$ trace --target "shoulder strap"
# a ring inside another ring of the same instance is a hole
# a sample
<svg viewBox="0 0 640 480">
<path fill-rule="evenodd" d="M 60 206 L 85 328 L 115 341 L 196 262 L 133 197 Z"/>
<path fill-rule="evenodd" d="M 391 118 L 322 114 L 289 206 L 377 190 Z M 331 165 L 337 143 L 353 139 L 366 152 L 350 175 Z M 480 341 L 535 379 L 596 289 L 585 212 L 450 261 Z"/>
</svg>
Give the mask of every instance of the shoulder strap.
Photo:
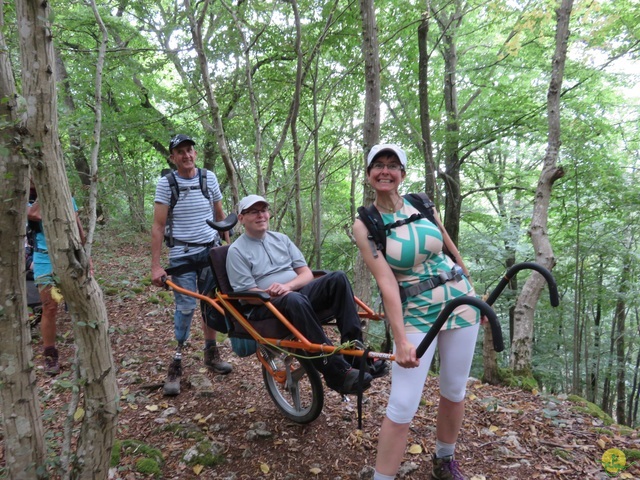
<svg viewBox="0 0 640 480">
<path fill-rule="evenodd" d="M 169 207 L 169 211 L 171 212 L 175 206 L 179 198 L 179 188 L 173 170 L 164 177 L 167 178 L 168 184 L 171 191 L 171 195 Z"/>
<path fill-rule="evenodd" d="M 201 191 L 204 197 L 208 200 L 210 200 L 210 197 L 207 185 L 207 170 L 198 168 L 198 171 L 200 186 Z"/>
<path fill-rule="evenodd" d="M 374 257 L 377 257 L 377 250 L 380 250 L 384 257 L 386 253 L 386 238 L 389 234 L 390 230 L 397 227 L 417 220 L 421 218 L 426 218 L 433 223 L 436 223 L 433 212 L 434 204 L 425 193 L 411 193 L 403 196 L 420 212 L 420 215 L 415 214 L 410 217 L 391 224 L 385 225 L 379 212 L 376 207 L 372 204 L 367 207 L 362 206 L 357 209 L 359 217 L 366 226 L 369 233 L 368 237 L 370 241 Z"/>
<path fill-rule="evenodd" d="M 384 256 L 386 248 L 386 234 L 381 215 L 375 206 L 372 204 L 367 207 L 361 206 L 357 208 L 358 216 L 367 228 L 368 232 L 368 238 L 371 244 L 372 252 L 374 257 L 378 256 L 377 250 L 380 250 Z"/>
<path fill-rule="evenodd" d="M 435 218 L 433 212 L 435 205 L 431 199 L 424 193 L 421 192 L 417 193 L 410 193 L 403 196 L 405 198 L 417 209 L 423 214 L 423 216 L 433 223 L 436 224 Z"/>
</svg>

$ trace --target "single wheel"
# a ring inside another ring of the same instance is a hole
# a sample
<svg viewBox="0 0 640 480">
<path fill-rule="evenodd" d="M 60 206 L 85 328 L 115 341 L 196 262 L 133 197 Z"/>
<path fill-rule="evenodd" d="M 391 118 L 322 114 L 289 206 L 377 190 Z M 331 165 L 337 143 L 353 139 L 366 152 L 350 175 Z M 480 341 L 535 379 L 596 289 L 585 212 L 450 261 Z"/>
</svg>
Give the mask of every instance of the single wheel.
<svg viewBox="0 0 640 480">
<path fill-rule="evenodd" d="M 311 422 L 319 416 L 323 408 L 324 398 L 321 376 L 309 360 L 297 358 L 284 352 L 268 347 L 260 345 L 257 353 L 263 361 L 262 369 L 264 382 L 269 394 L 276 405 L 288 419 L 300 424 L 306 424 Z"/>
</svg>

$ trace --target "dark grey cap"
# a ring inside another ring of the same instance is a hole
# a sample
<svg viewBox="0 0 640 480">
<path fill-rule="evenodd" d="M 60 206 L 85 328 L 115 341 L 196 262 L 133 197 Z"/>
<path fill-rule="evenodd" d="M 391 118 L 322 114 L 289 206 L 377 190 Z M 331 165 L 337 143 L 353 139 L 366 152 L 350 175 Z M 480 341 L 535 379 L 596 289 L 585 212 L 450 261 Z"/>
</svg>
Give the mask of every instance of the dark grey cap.
<svg viewBox="0 0 640 480">
<path fill-rule="evenodd" d="M 195 141 L 194 141 L 188 136 L 184 134 L 176 134 L 170 141 L 169 146 L 169 150 L 172 154 L 172 150 L 178 146 L 180 144 L 184 142 L 188 142 L 192 145 L 195 145 Z"/>
</svg>

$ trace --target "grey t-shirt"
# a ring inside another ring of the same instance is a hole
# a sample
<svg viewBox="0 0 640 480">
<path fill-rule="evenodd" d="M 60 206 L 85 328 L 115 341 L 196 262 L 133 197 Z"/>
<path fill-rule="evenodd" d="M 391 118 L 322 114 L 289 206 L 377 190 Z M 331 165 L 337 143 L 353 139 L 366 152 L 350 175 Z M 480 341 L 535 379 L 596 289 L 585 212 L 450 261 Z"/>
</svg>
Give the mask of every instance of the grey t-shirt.
<svg viewBox="0 0 640 480">
<path fill-rule="evenodd" d="M 266 289 L 274 283 L 287 283 L 298 275 L 293 269 L 308 266 L 302 253 L 294 243 L 283 233 L 268 231 L 262 239 L 257 239 L 250 237 L 245 233 L 232 243 L 228 251 L 226 263 L 226 269 L 231 286 L 234 291 L 243 291 L 253 288 Z"/>
</svg>

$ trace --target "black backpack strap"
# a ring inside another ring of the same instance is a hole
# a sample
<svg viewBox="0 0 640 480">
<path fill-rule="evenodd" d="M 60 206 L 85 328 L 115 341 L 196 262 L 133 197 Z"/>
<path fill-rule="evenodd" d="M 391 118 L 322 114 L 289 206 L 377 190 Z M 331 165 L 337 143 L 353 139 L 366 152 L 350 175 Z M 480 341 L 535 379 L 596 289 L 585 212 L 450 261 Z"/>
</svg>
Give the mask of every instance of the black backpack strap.
<svg viewBox="0 0 640 480">
<path fill-rule="evenodd" d="M 380 250 L 384 256 L 386 248 L 386 234 L 384 225 L 380 213 L 373 204 L 367 207 L 361 206 L 357 208 L 358 217 L 364 224 L 369 232 L 368 237 L 374 258 L 378 258 L 378 250 Z"/>
<path fill-rule="evenodd" d="M 207 170 L 198 168 L 198 172 L 199 178 L 200 188 L 203 195 L 207 200 L 210 200 L 210 196 L 207 185 Z"/>
<path fill-rule="evenodd" d="M 170 213 L 175 206 L 179 198 L 179 187 L 176 179 L 173 170 L 164 177 L 168 179 L 167 180 L 171 193 L 169 208 Z"/>
<path fill-rule="evenodd" d="M 418 193 L 412 193 L 404 195 L 404 196 L 411 204 L 413 206 L 421 212 L 423 216 L 436 225 L 435 218 L 433 212 L 435 205 L 433 202 L 425 193 L 420 192 Z"/>
</svg>

